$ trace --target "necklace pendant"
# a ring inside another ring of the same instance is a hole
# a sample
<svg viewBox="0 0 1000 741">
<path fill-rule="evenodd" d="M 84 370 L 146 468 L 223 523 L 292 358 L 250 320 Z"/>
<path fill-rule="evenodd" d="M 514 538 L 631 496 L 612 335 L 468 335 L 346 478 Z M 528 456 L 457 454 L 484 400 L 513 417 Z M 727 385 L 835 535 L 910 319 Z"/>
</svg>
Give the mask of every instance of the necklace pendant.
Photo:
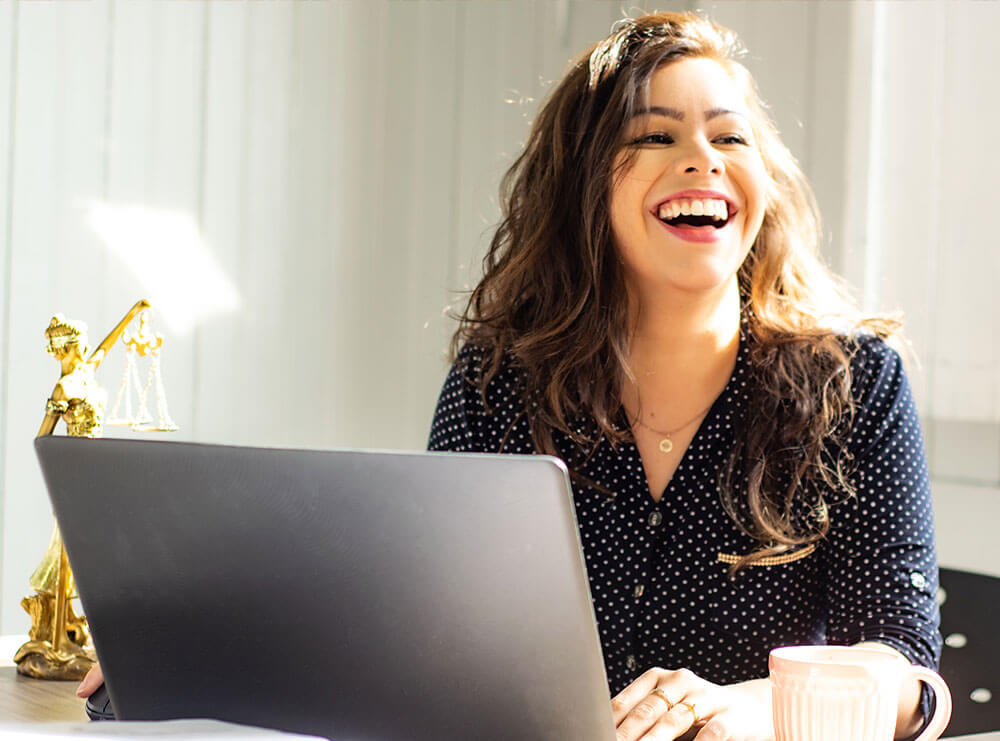
<svg viewBox="0 0 1000 741">
<path fill-rule="evenodd" d="M 659 448 L 661 452 L 666 453 L 670 453 L 673 448 L 673 443 L 669 437 L 665 437 L 659 441 Z"/>
</svg>

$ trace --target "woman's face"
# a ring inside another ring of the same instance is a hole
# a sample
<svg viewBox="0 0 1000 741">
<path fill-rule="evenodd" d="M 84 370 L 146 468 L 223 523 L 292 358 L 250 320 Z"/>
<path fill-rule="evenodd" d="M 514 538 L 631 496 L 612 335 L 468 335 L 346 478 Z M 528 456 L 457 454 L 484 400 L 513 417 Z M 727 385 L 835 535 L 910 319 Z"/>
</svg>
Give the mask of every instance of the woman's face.
<svg viewBox="0 0 1000 741">
<path fill-rule="evenodd" d="M 618 175 L 611 194 L 611 222 L 617 248 L 625 267 L 627 282 L 641 296 L 653 291 L 704 293 L 729 287 L 755 239 L 763 219 L 769 179 L 755 140 L 743 91 L 719 62 L 704 57 L 675 61 L 657 70 L 650 80 L 648 99 L 628 125 L 618 163 L 631 153 L 634 158 L 628 169 Z"/>
</svg>

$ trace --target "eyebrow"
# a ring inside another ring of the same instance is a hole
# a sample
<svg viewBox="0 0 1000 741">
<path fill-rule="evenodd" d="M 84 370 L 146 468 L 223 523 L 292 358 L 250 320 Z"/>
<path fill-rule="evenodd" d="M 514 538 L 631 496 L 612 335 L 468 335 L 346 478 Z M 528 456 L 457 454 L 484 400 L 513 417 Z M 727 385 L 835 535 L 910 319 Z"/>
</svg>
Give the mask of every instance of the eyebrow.
<svg viewBox="0 0 1000 741">
<path fill-rule="evenodd" d="M 637 117 L 645 115 L 658 115 L 671 118 L 678 121 L 683 121 L 685 117 L 684 112 L 673 108 L 661 106 L 651 106 L 651 107 L 639 109 L 635 112 L 633 117 Z M 738 111 L 724 108 L 713 108 L 705 111 L 705 119 L 709 120 L 722 115 L 734 115 L 746 118 L 746 116 Z"/>
</svg>

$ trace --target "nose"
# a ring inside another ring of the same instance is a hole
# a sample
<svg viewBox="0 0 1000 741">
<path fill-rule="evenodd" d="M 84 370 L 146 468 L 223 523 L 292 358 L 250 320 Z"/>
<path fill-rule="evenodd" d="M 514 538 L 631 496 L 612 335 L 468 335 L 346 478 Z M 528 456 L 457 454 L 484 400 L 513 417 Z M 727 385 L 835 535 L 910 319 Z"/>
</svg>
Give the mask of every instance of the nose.
<svg viewBox="0 0 1000 741">
<path fill-rule="evenodd" d="M 698 141 L 691 143 L 680 152 L 677 162 L 677 169 L 686 174 L 706 174 L 721 175 L 724 170 L 724 163 L 718 152 L 713 148 L 709 142 Z"/>
</svg>

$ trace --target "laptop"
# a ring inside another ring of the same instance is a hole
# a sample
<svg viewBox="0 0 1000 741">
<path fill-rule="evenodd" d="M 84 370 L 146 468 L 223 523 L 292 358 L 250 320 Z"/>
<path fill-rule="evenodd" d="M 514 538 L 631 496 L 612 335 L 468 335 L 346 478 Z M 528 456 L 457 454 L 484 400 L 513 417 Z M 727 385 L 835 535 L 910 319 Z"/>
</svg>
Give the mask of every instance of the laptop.
<svg viewBox="0 0 1000 741">
<path fill-rule="evenodd" d="M 35 446 L 117 716 L 124 720 L 211 718 L 350 741 L 484 739 L 611 741 L 616 733 L 566 469 L 558 459 L 539 456 L 271 449 L 170 442 L 47 436 L 36 439 Z"/>
</svg>

